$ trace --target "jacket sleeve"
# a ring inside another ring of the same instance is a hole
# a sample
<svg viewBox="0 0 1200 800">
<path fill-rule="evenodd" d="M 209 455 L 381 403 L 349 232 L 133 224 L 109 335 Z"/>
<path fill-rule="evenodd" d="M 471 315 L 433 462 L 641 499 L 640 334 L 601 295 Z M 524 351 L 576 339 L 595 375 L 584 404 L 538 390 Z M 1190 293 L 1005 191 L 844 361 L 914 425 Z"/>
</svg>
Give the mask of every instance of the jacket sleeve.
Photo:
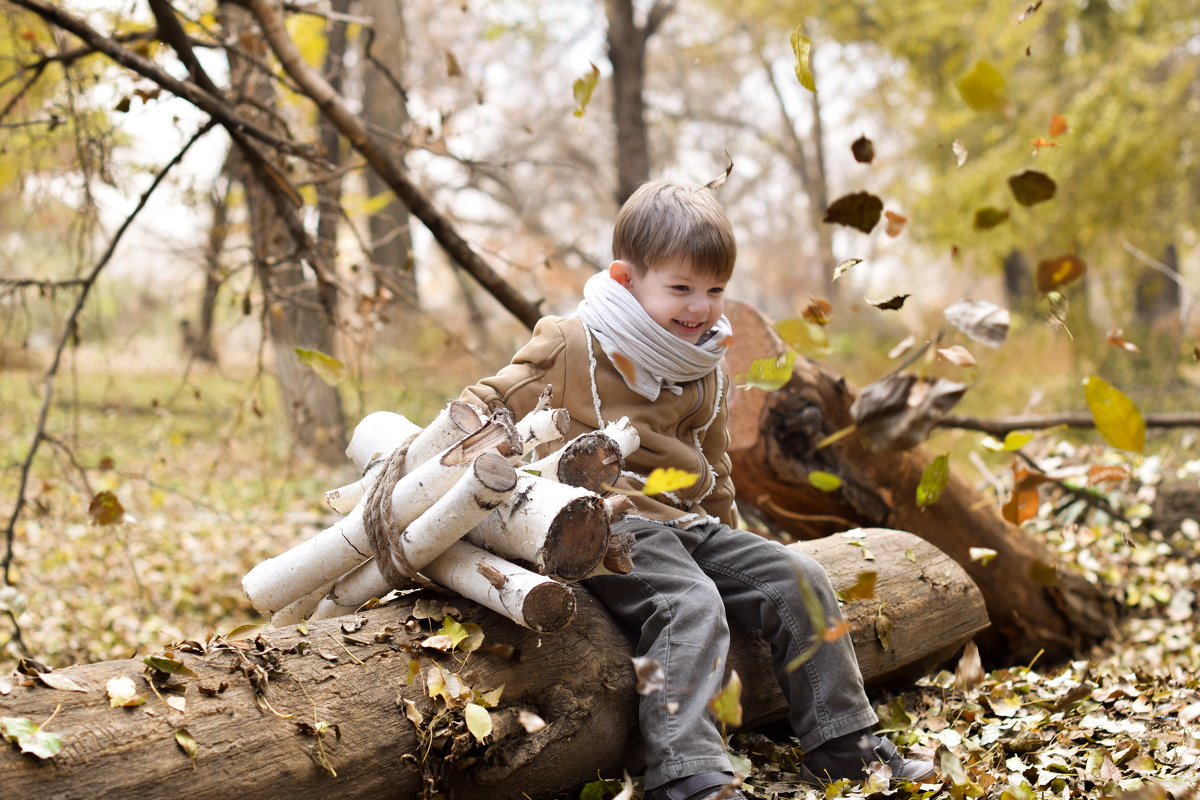
<svg viewBox="0 0 1200 800">
<path fill-rule="evenodd" d="M 508 408 L 519 419 L 534 407 L 547 384 L 561 385 L 565 372 L 564 353 L 566 342 L 556 318 L 546 317 L 537 322 L 531 340 L 515 354 L 510 363 L 493 376 L 482 380 L 463 390 L 459 399 L 472 404 L 488 413 L 502 407 Z"/>
<path fill-rule="evenodd" d="M 708 461 L 715 471 L 713 491 L 702 501 L 702 506 L 709 515 L 716 517 L 723 523 L 734 528 L 736 523 L 733 507 L 735 492 L 731 474 L 731 460 L 728 454 L 729 437 L 727 425 L 728 420 L 729 376 L 722 365 L 723 383 L 723 390 L 717 415 L 706 432 L 703 443 L 703 450 Z"/>
</svg>

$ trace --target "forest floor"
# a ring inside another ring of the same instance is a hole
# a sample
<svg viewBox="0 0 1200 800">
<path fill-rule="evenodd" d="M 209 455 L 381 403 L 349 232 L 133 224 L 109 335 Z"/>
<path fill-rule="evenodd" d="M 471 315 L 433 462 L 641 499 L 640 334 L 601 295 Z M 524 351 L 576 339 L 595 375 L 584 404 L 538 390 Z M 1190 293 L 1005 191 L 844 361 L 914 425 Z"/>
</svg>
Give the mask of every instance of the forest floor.
<svg viewBox="0 0 1200 800">
<path fill-rule="evenodd" d="M 337 519 L 324 503 L 324 492 L 357 478 L 352 467 L 322 467 L 292 453 L 272 407 L 273 392 L 213 373 L 180 382 L 177 376 L 128 375 L 101 381 L 73 375 L 69 401 L 53 406 L 46 440 L 25 489 L 26 508 L 14 536 L 10 589 L 0 596 L 0 611 L 14 611 L 25 647 L 50 666 L 125 658 L 258 621 L 242 592 L 239 580 L 251 567 Z M 777 731 L 735 733 L 729 745 L 739 763 L 751 771 L 741 789 L 757 800 L 825 797 L 1044 798 L 1200 799 L 1200 524 L 1183 517 L 1155 527 L 1147 518 L 1160 485 L 1198 486 L 1200 460 L 1188 460 L 1189 441 L 1158 448 L 1162 455 L 1136 458 L 1062 444 L 1038 456 L 1043 467 L 1120 460 L 1133 467 L 1129 480 L 1105 488 L 1104 500 L 1125 519 L 1120 522 L 1087 502 L 1045 489 L 1039 515 L 1025 529 L 1058 551 L 1065 563 L 1110 588 L 1126 613 L 1110 642 L 1067 663 L 1008 664 L 933 673 L 899 693 L 873 695 L 885 730 L 902 748 L 940 764 L 941 781 L 918 786 L 889 786 L 882 782 L 835 785 L 822 793 L 797 783 L 795 742 Z M 9 516 L 40 400 L 39 374 L 8 374 L 0 391 L 0 513 Z M 111 492 L 122 510 L 115 524 L 93 525 L 88 508 L 101 492 Z M 9 618 L 0 617 L 0 675 L 9 672 L 18 659 Z M 441 405 L 442 387 L 432 387 L 410 418 L 423 425 Z M 594 784 L 582 796 L 598 800 L 614 793 Z"/>
</svg>

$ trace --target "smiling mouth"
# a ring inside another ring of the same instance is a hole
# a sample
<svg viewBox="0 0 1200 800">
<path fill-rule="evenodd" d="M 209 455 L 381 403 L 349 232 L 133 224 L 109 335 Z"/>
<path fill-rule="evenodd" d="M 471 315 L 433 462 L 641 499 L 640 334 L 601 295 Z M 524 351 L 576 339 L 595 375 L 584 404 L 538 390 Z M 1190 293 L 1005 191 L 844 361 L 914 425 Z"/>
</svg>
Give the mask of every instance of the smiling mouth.
<svg viewBox="0 0 1200 800">
<path fill-rule="evenodd" d="M 700 328 L 703 323 L 701 322 L 687 322 L 679 320 L 675 320 L 676 324 L 686 329 L 691 330 L 696 330 Z"/>
</svg>

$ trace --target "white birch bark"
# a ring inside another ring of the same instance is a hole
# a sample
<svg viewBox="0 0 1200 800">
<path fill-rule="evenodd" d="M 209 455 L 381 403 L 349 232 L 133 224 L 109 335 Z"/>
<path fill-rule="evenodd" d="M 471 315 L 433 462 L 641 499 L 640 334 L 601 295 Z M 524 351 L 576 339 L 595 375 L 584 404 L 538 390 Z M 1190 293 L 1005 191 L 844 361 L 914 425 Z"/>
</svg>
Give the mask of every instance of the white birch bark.
<svg viewBox="0 0 1200 800">
<path fill-rule="evenodd" d="M 508 617 L 518 624 L 536 631 L 547 632 L 558 630 L 568 624 L 575 609 L 575 600 L 570 588 L 552 579 L 532 572 L 464 541 L 455 543 L 441 556 L 426 567 L 425 574 L 439 585 L 450 587 L 463 596 Z"/>
<path fill-rule="evenodd" d="M 346 450 L 347 456 L 360 470 L 376 458 L 386 456 L 422 431 L 421 427 L 410 421 L 402 415 L 386 411 L 378 411 L 367 415 L 356 426 Z"/>
<path fill-rule="evenodd" d="M 570 427 L 570 416 L 566 409 L 541 408 L 525 415 L 517 424 L 518 434 L 522 443 L 522 456 L 527 455 L 539 446 L 563 439 Z"/>
<path fill-rule="evenodd" d="M 406 473 L 438 454 L 467 435 L 480 429 L 484 423 L 482 415 L 474 406 L 462 401 L 455 400 L 442 410 L 434 420 L 419 433 L 409 446 L 403 467 Z"/>
</svg>

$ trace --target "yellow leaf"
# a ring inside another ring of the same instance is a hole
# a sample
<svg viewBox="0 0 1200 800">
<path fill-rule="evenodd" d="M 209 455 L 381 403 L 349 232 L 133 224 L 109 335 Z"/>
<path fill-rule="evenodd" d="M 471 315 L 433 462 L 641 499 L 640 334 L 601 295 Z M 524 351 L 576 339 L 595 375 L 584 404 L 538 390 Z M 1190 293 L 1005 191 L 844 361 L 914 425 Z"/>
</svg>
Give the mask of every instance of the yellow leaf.
<svg viewBox="0 0 1200 800">
<path fill-rule="evenodd" d="M 801 33 L 799 25 L 792 33 L 790 38 L 793 51 L 795 55 L 795 73 L 801 85 L 813 93 L 817 92 L 811 69 L 811 41 Z"/>
<path fill-rule="evenodd" d="M 783 387 L 791 379 L 797 354 L 794 350 L 775 358 L 763 358 L 757 359 L 751 363 L 748 373 L 745 387 L 761 389 L 765 391 L 775 391 Z"/>
<path fill-rule="evenodd" d="M 326 24 L 324 17 L 317 15 L 292 14 L 287 17 L 287 27 L 290 37 L 297 47 L 305 61 L 312 67 L 321 67 L 325 60 L 327 49 L 327 39 L 325 34 Z"/>
<path fill-rule="evenodd" d="M 855 584 L 837 593 L 840 599 L 846 602 L 863 599 L 871 599 L 875 594 L 875 588 L 878 575 L 876 571 L 864 571 L 858 573 Z"/>
<path fill-rule="evenodd" d="M 297 347 L 294 350 L 300 362 L 310 367 L 328 385 L 335 386 L 344 380 L 348 374 L 348 369 L 341 361 L 317 350 L 310 350 Z"/>
<path fill-rule="evenodd" d="M 1135 404 L 1124 394 L 1097 376 L 1091 375 L 1084 380 L 1085 393 L 1088 405 L 1097 429 L 1108 443 L 1114 448 L 1138 452 L 1143 450 L 1145 442 L 1145 421 Z"/>
<path fill-rule="evenodd" d="M 484 707 L 474 703 L 467 703 L 464 709 L 464 716 L 467 728 L 480 744 L 492 731 L 492 724 L 490 715 Z"/>
<path fill-rule="evenodd" d="M 709 711 L 716 720 L 724 725 L 735 727 L 741 726 L 742 721 L 742 707 L 740 703 L 740 697 L 742 689 L 742 682 L 735 669 L 731 670 L 730 679 L 723 689 L 710 701 L 708 707 Z"/>
<path fill-rule="evenodd" d="M 814 471 L 809 473 L 808 478 L 809 482 L 819 491 L 828 492 L 836 491 L 842 484 L 841 479 L 836 475 L 822 471 Z"/>
<path fill-rule="evenodd" d="M 586 108 L 589 103 L 600 76 L 600 69 L 593 63 L 589 62 L 592 71 L 575 80 L 573 87 L 573 93 L 578 106 L 573 113 L 577 117 L 583 117 Z"/>
<path fill-rule="evenodd" d="M 964 100 L 969 107 L 977 111 L 1001 111 L 1006 104 L 1005 78 L 990 62 L 980 61 L 975 64 L 970 72 L 958 80 L 958 88 Z"/>
<path fill-rule="evenodd" d="M 811 358 L 817 358 L 831 355 L 833 351 L 830 345 L 828 336 L 823 326 L 800 317 L 779 321 L 775 326 L 776 331 L 787 345 Z M 786 377 L 790 378 L 790 370 Z"/>
<path fill-rule="evenodd" d="M 650 474 L 643 489 L 643 494 L 652 495 L 687 488 L 695 484 L 699 478 L 699 474 L 687 472 L 673 467 L 671 468 L 656 468 Z"/>
</svg>

